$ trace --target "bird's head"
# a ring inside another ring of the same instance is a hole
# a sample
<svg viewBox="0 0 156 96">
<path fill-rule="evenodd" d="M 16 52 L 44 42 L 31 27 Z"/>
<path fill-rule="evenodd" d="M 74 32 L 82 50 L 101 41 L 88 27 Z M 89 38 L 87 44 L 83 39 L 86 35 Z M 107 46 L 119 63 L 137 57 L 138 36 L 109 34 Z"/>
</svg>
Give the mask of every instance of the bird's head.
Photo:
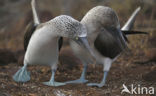
<svg viewBox="0 0 156 96">
<path fill-rule="evenodd" d="M 94 55 L 94 54 L 89 45 L 87 38 L 87 30 L 85 26 L 83 24 L 69 16 L 63 15 L 60 16 L 56 18 L 57 20 L 57 25 L 59 26 L 56 26 L 58 31 L 58 36 L 70 38 L 71 39 L 77 43 L 81 46 L 85 48 L 86 50 L 90 52 L 93 57 Z"/>
</svg>

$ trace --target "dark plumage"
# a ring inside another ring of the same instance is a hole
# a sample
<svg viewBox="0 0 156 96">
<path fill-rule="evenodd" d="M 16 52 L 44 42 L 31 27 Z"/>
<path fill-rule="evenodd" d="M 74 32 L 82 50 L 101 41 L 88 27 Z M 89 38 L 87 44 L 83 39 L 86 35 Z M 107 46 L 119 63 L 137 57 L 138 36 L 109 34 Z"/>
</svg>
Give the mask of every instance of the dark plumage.
<svg viewBox="0 0 156 96">
<path fill-rule="evenodd" d="M 27 48 L 27 47 L 29 43 L 30 39 L 32 35 L 36 29 L 37 25 L 35 26 L 36 25 L 32 22 L 30 22 L 27 26 L 25 30 L 24 41 L 24 49 L 26 52 Z"/>
<path fill-rule="evenodd" d="M 27 26 L 25 30 L 24 41 L 24 49 L 26 52 L 27 48 L 27 47 L 31 38 L 31 37 L 36 29 L 38 28 L 38 25 L 35 25 L 34 22 L 30 22 Z M 63 37 L 60 37 L 59 42 L 58 40 L 59 46 L 59 51 L 61 49 L 63 42 Z"/>
<path fill-rule="evenodd" d="M 102 55 L 106 57 L 108 57 L 112 59 L 116 57 L 119 53 L 123 51 L 126 46 L 127 48 L 127 45 L 122 41 L 125 41 L 121 39 L 123 39 L 121 35 L 122 35 L 115 31 L 117 29 L 113 28 L 109 28 L 109 31 L 107 31 L 107 29 L 100 32 L 97 37 L 94 43 L 94 45 L 97 51 Z"/>
<path fill-rule="evenodd" d="M 140 34 L 149 34 L 146 32 L 139 31 L 129 30 L 122 30 L 122 31 L 125 35 L 129 35 Z"/>
<path fill-rule="evenodd" d="M 59 44 L 59 52 L 61 50 L 63 43 L 63 37 L 60 37 L 58 42 Z"/>
</svg>

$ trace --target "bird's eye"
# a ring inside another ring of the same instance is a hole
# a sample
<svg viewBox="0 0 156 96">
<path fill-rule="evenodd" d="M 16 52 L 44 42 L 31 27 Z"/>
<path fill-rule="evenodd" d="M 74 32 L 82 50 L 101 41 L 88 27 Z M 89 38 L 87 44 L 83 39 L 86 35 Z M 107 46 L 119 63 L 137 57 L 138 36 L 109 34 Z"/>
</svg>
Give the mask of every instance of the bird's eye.
<svg viewBox="0 0 156 96">
<path fill-rule="evenodd" d="M 78 40 L 80 38 L 77 37 L 74 39 Z"/>
</svg>

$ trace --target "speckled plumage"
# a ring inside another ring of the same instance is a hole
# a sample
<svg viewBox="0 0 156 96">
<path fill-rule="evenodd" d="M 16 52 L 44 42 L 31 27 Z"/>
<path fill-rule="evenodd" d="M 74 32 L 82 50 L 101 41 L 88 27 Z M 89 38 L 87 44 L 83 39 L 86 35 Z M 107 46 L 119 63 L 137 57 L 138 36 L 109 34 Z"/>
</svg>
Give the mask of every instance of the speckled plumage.
<svg viewBox="0 0 156 96">
<path fill-rule="evenodd" d="M 49 82 L 44 82 L 45 85 L 54 86 L 58 86 L 65 85 L 65 83 L 57 82 L 56 83 L 54 79 L 55 75 L 55 72 L 57 68 L 58 58 L 59 50 L 59 46 L 58 44 L 60 37 L 65 37 L 70 38 L 75 40 L 75 38 L 86 37 L 87 35 L 87 31 L 85 27 L 78 21 L 69 16 L 63 15 L 59 16 L 57 16 L 57 17 L 45 23 L 38 24 L 37 27 L 30 27 L 30 29 L 26 35 L 25 38 L 25 47 L 26 51 L 24 59 L 24 66 L 19 70 L 16 73 L 13 77 L 13 79 L 17 82 L 26 82 L 30 80 L 30 72 L 28 72 L 26 68 L 28 64 L 29 65 L 35 65 L 33 64 L 42 65 L 46 65 L 50 66 L 52 70 L 52 74 L 51 78 Z M 35 20 L 37 20 L 36 18 Z"/>
<path fill-rule="evenodd" d="M 50 66 L 51 65 L 53 61 L 56 62 L 57 58 L 58 58 L 58 38 L 60 37 L 64 37 L 73 38 L 86 36 L 86 31 L 84 26 L 76 20 L 68 16 L 62 15 L 63 16 L 59 16 L 45 23 L 41 24 L 42 26 L 43 27 L 36 28 L 36 29 L 29 42 L 25 57 L 26 62 L 32 64 L 36 63 L 40 63 L 46 61 L 46 63 L 47 65 L 49 61 Z M 56 60 L 52 60 L 50 58 L 57 57 Z M 57 43 L 52 44 L 54 43 L 51 43 L 56 41 Z M 50 50 L 54 52 L 50 53 Z M 49 59 L 47 61 L 47 58 L 49 58 Z M 47 49 L 47 54 L 46 52 Z M 45 61 L 44 59 L 45 57 Z M 34 61 L 35 59 L 35 63 Z M 54 48 L 55 47 L 57 48 Z M 55 55 L 57 56 L 54 56 Z M 32 61 L 34 62 L 31 62 Z"/>
<path fill-rule="evenodd" d="M 62 37 L 66 37 L 74 40 L 78 43 L 85 47 L 87 49 L 92 53 L 92 52 L 90 49 L 88 42 L 86 38 L 87 34 L 87 31 L 84 25 L 83 25 L 78 21 L 69 16 L 65 15 L 58 16 L 48 22 L 42 23 L 39 22 L 39 18 L 36 11 L 35 0 L 32 0 L 31 4 L 33 15 L 34 22 L 28 26 L 24 39 L 24 47 L 26 52 L 24 58 L 24 66 L 17 71 L 13 77 L 14 81 L 19 82 L 26 82 L 30 80 L 30 73 L 31 72 L 27 71 L 27 65 L 35 65 L 33 64 L 42 65 L 47 65 L 51 67 L 52 72 L 51 79 L 47 82 L 42 83 L 49 86 L 61 86 L 66 84 L 64 83 L 55 81 L 55 74 L 57 67 L 59 51 L 60 43 L 61 43 L 60 38 Z"/>
<path fill-rule="evenodd" d="M 66 36 L 72 38 L 73 38 L 77 36 L 82 37 L 83 37 L 87 35 L 87 31 L 85 27 L 78 21 L 70 17 L 71 16 L 61 15 L 63 16 L 59 16 L 53 19 L 46 23 L 44 24 L 47 25 L 48 25 L 52 27 L 56 27 L 54 28 L 56 29 L 58 34 L 62 34 L 65 38 Z"/>
</svg>

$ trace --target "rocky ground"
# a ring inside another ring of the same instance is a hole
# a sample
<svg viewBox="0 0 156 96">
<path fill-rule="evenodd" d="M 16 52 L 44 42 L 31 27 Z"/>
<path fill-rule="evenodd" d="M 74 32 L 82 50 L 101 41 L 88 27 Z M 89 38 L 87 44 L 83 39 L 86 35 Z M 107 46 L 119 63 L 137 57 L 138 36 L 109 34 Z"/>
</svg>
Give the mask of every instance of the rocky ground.
<svg viewBox="0 0 156 96">
<path fill-rule="evenodd" d="M 129 46 L 130 50 L 123 54 L 114 62 L 108 75 L 106 86 L 101 88 L 95 87 L 89 87 L 84 84 L 71 84 L 59 87 L 51 87 L 43 85 L 42 82 L 48 81 L 51 76 L 51 71 L 49 67 L 41 66 L 29 66 L 28 69 L 31 73 L 31 81 L 24 83 L 17 83 L 13 81 L 12 77 L 15 72 L 22 66 L 24 52 L 23 49 L 23 39 L 25 26 L 32 20 L 32 17 L 30 3 L 31 0 L 0 0 L 0 63 L 0 96 L 129 96 L 131 95 L 126 93 L 120 94 L 124 84 L 130 88 L 131 84 L 134 84 L 136 87 L 140 85 L 142 87 L 155 87 L 155 93 L 156 91 L 156 42 L 156 31 L 155 27 L 156 23 L 155 16 L 156 9 L 154 3 L 149 3 L 153 0 L 143 0 L 149 2 L 145 4 L 141 3 L 140 4 L 140 0 L 132 1 L 134 0 L 126 0 L 119 5 L 119 0 L 113 3 L 105 2 L 102 3 L 102 0 L 83 0 L 79 0 L 79 4 L 76 2 L 73 3 L 76 4 L 72 6 L 73 11 L 72 13 L 74 18 L 81 20 L 88 10 L 94 6 L 101 5 L 108 5 L 114 9 L 117 13 L 119 17 L 121 25 L 123 25 L 131 14 L 138 6 L 142 6 L 142 10 L 137 18 L 135 23 L 134 30 L 142 31 L 146 31 L 150 34 L 148 35 L 129 36 L 129 40 L 130 42 Z M 60 81 L 63 82 L 76 79 L 80 76 L 82 69 L 82 65 L 80 61 L 75 57 L 71 51 L 70 47 L 66 46 L 69 43 L 65 42 L 65 46 L 61 49 L 59 62 L 59 66 L 55 77 L 56 81 Z M 60 0 L 37 0 L 38 2 L 39 15 L 42 22 L 48 21 L 58 15 L 62 14 L 60 10 L 62 4 Z M 87 79 L 91 82 L 100 82 L 102 78 L 103 74 L 101 65 L 96 65 L 92 64 L 94 65 L 90 65 L 87 71 Z M 137 96 L 156 96 L 156 94 L 153 95 L 146 94 L 142 95 Z M 99 3 L 92 2 L 94 1 L 98 1 Z M 104 1 L 112 1 L 110 0 L 103 0 Z M 80 10 L 80 5 L 83 5 Z"/>
<path fill-rule="evenodd" d="M 156 71 L 156 63 L 154 62 L 143 62 L 147 59 L 141 54 L 137 55 L 132 54 L 130 51 L 126 53 L 121 55 L 118 60 L 115 61 L 112 66 L 107 79 L 107 85 L 101 88 L 95 87 L 89 87 L 85 85 L 87 84 L 71 84 L 59 87 L 51 87 L 43 85 L 42 82 L 47 81 L 49 80 L 51 75 L 51 71 L 49 67 L 41 66 L 29 66 L 28 69 L 31 73 L 31 79 L 29 82 L 23 83 L 17 83 L 13 81 L 12 77 L 15 72 L 22 66 L 17 65 L 19 64 L 14 63 L 4 66 L 0 66 L 0 96 L 121 96 L 121 90 L 123 89 L 122 85 L 124 84 L 128 86 L 132 86 L 130 85 L 133 84 L 137 87 L 139 85 L 143 87 L 149 87 L 151 86 L 156 88 L 156 75 L 155 77 Z M 60 54 L 60 61 L 58 69 L 55 77 L 56 81 L 60 81 L 63 82 L 69 80 L 73 80 L 79 77 L 82 69 L 82 66 L 80 62 L 73 56 L 71 50 L 70 52 L 70 48 L 66 47 L 67 48 L 63 48 Z M 90 65 L 87 71 L 87 79 L 91 82 L 100 82 L 101 79 L 103 75 L 102 69 L 102 65 L 93 66 L 95 65 Z M 128 96 L 131 94 L 125 93 L 124 92 L 123 96 Z M 154 95 L 140 95 L 143 96 L 156 96 Z"/>
</svg>

